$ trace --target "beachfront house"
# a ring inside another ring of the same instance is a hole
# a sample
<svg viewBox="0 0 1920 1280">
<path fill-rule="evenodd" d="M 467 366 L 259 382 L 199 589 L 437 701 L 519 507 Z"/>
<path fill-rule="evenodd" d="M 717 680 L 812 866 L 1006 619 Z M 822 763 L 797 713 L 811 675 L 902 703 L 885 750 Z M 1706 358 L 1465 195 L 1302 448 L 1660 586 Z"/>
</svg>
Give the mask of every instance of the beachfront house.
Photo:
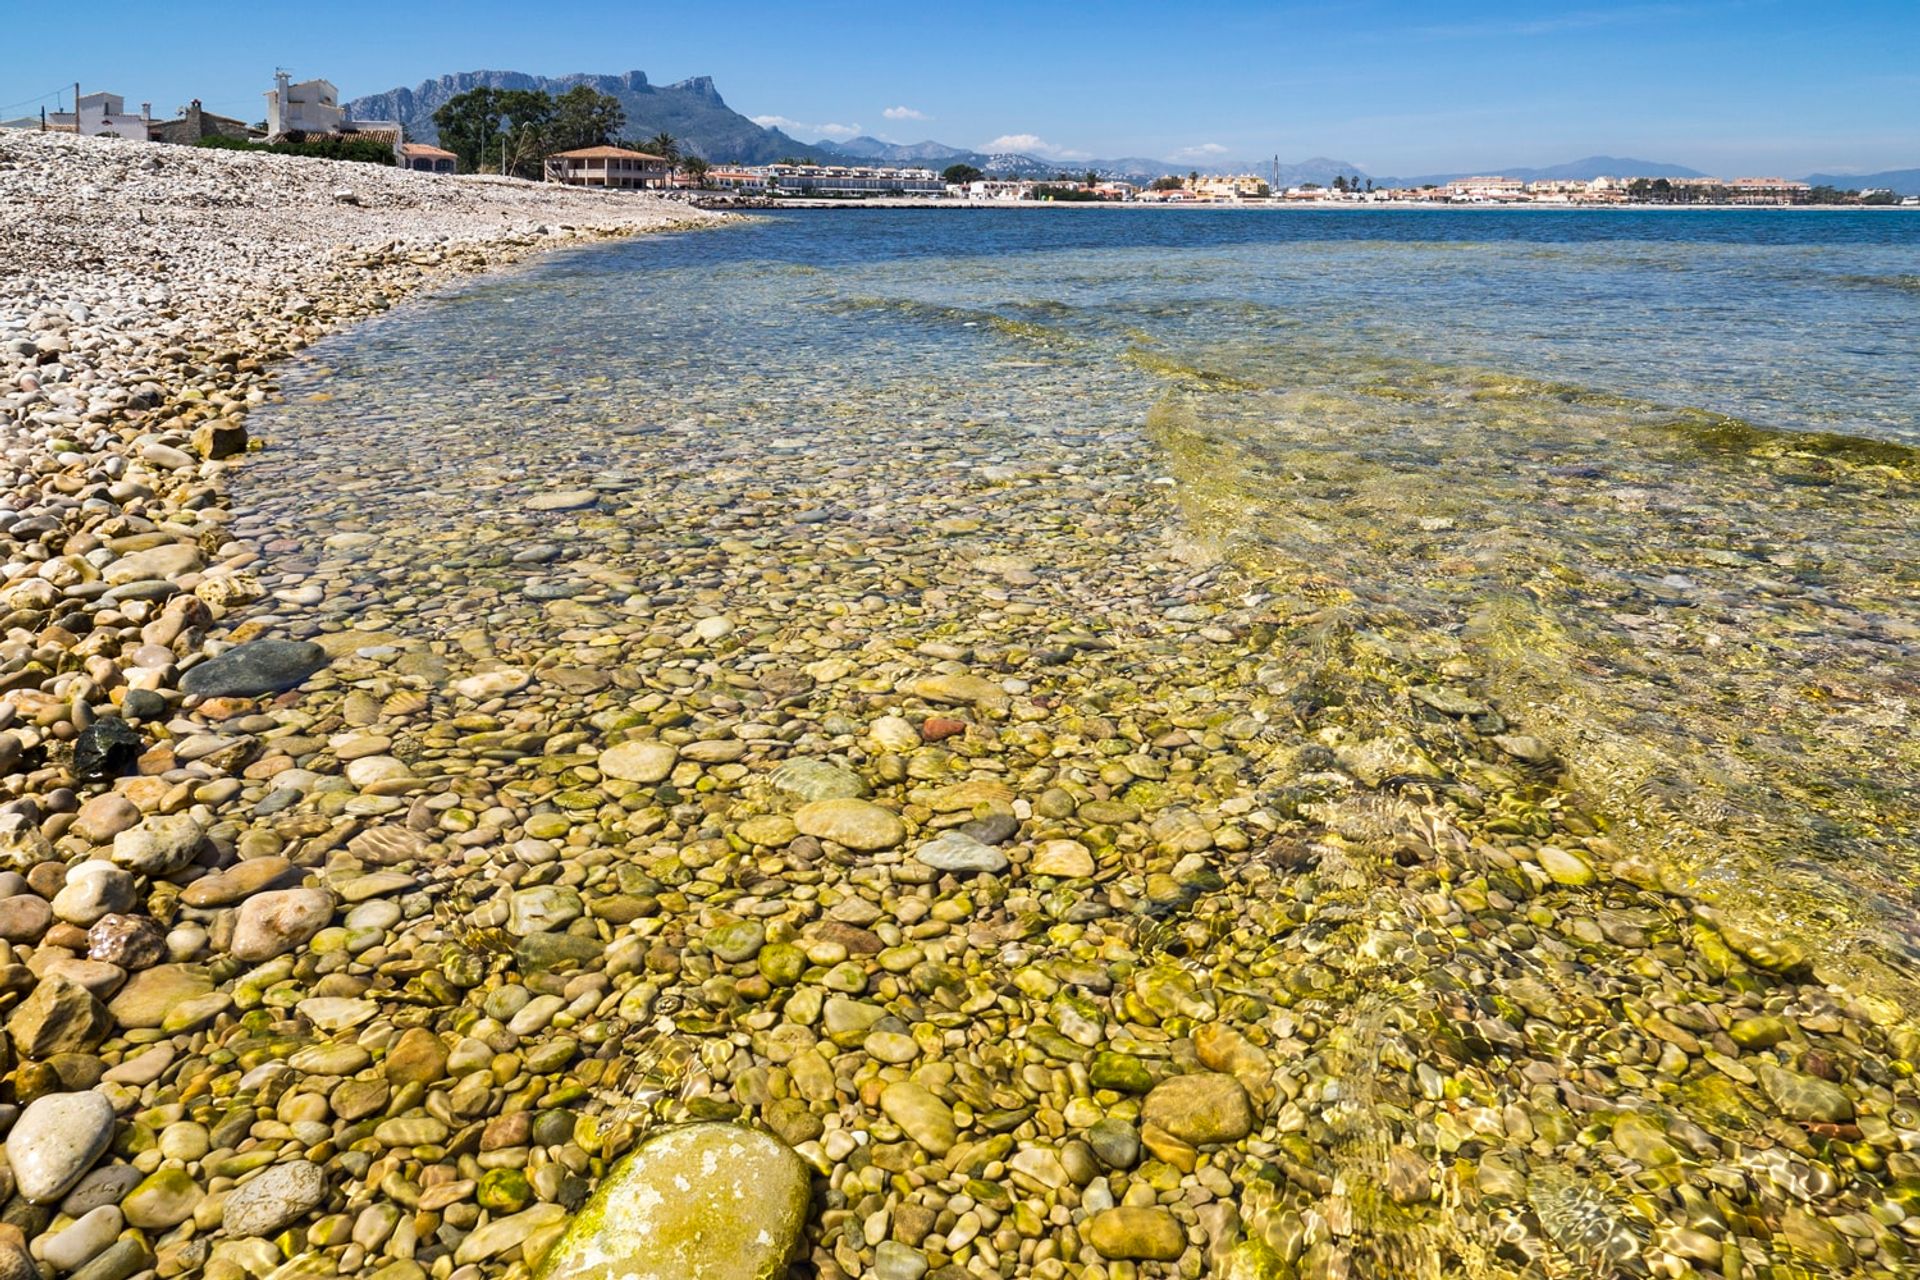
<svg viewBox="0 0 1920 1280">
<path fill-rule="evenodd" d="M 287 71 L 281 70 L 275 74 L 275 87 L 264 94 L 267 100 L 266 137 L 268 141 L 313 141 L 325 138 L 361 138 L 383 142 L 393 147 L 398 161 L 402 139 L 402 127 L 398 122 L 351 119 L 338 101 L 338 89 L 329 81 L 320 78 L 293 84 Z"/>
<path fill-rule="evenodd" d="M 457 159 L 455 153 L 436 147 L 419 143 L 402 143 L 399 149 L 398 166 L 403 169 L 421 172 L 451 174 L 456 171 Z"/>
<path fill-rule="evenodd" d="M 79 134 L 83 136 L 115 136 L 137 141 L 147 141 L 152 124 L 150 104 L 141 104 L 141 113 L 135 114 L 126 112 L 124 98 L 120 95 L 101 92 L 78 97 L 78 111 L 54 112 L 0 122 L 2 128 Z"/>
<path fill-rule="evenodd" d="M 575 186 L 634 190 L 662 187 L 668 183 L 671 167 L 663 157 L 614 146 L 593 146 L 554 154 L 546 158 L 544 170 L 546 180 Z"/>
</svg>

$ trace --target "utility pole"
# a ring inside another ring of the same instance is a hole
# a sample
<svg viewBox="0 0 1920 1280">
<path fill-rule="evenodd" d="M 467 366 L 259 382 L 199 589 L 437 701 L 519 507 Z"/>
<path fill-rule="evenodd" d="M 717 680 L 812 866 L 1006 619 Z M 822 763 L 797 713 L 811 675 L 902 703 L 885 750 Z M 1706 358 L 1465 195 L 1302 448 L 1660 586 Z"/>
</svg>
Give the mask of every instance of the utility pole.
<svg viewBox="0 0 1920 1280">
<path fill-rule="evenodd" d="M 75 81 L 74 91 L 75 136 L 82 136 L 83 132 L 80 114 L 80 83 Z"/>
</svg>

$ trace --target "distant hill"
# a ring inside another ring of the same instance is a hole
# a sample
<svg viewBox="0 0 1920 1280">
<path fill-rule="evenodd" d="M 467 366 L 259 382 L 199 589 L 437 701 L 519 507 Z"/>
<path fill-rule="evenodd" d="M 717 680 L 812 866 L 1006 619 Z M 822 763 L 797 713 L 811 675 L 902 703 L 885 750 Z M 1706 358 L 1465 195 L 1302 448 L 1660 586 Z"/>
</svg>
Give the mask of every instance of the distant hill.
<svg viewBox="0 0 1920 1280">
<path fill-rule="evenodd" d="M 816 159 L 818 150 L 777 130 L 764 128 L 729 108 L 709 77 L 696 77 L 665 86 L 652 86 L 644 72 L 636 70 L 617 75 L 576 74 L 557 77 L 536 76 L 521 72 L 484 70 L 445 75 L 414 86 L 356 98 L 344 106 L 355 119 L 399 120 L 411 140 L 434 142 L 438 137 L 432 113 L 455 96 L 480 87 L 561 93 L 581 83 L 618 98 L 626 112 L 625 136 L 636 139 L 665 131 L 682 140 L 688 149 L 718 163 L 766 164 L 790 157 Z"/>
<path fill-rule="evenodd" d="M 1211 160 L 1205 163 L 1134 156 L 1111 159 L 1054 159 L 1022 153 L 985 153 L 929 140 L 910 144 L 898 144 L 864 136 L 841 142 L 821 142 L 816 149 L 839 161 L 863 163 L 925 166 L 941 170 L 953 164 L 967 164 L 995 177 L 1047 178 L 1064 172 L 1077 176 L 1091 169 L 1103 177 L 1137 181 L 1195 170 L 1205 174 L 1254 173 L 1271 180 L 1272 162 Z M 1366 176 L 1357 164 L 1316 156 L 1296 164 L 1282 164 L 1279 169 L 1282 187 L 1309 182 L 1330 183 L 1337 174 Z"/>
<path fill-rule="evenodd" d="M 1588 181 L 1600 177 L 1690 178 L 1707 176 L 1699 171 L 1684 166 L 1625 157 L 1591 156 L 1582 159 L 1544 167 L 1503 167 L 1405 177 L 1375 178 L 1376 185 L 1399 187 L 1442 185 L 1459 179 L 1480 176 L 1501 176 L 1527 181 Z"/>
<path fill-rule="evenodd" d="M 1920 195 L 1920 167 L 1865 174 L 1811 174 L 1804 180 L 1813 185 L 1827 185 L 1844 190 L 1889 189 L 1903 196 Z"/>
</svg>

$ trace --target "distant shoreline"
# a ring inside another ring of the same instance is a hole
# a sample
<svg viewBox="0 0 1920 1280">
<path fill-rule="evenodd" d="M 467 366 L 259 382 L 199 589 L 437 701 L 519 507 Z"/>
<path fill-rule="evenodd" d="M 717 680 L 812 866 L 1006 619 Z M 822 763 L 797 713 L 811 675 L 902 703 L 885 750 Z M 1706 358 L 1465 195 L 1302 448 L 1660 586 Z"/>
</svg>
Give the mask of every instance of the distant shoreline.
<svg viewBox="0 0 1920 1280">
<path fill-rule="evenodd" d="M 712 207 L 751 212 L 776 211 L 782 209 L 828 210 L 837 209 L 907 209 L 942 211 L 1061 209 L 1208 212 L 1233 211 L 1363 213 L 1371 211 L 1578 213 L 1660 212 L 1685 214 L 1743 212 L 1807 213 L 1920 213 L 1920 205 L 1769 205 L 1624 203 L 1620 204 L 1455 204 L 1421 201 L 1381 201 L 1361 203 L 1275 202 L 1217 203 L 1183 202 L 936 200 L 896 198 L 828 200 L 800 198 L 752 204 L 716 204 Z"/>
</svg>

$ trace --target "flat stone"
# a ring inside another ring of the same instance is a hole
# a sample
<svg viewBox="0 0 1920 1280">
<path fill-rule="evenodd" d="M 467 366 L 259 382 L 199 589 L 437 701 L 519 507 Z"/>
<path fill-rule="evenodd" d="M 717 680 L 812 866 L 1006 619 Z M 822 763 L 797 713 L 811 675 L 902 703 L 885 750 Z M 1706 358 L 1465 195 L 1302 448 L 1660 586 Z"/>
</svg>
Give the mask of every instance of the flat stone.
<svg viewBox="0 0 1920 1280">
<path fill-rule="evenodd" d="M 911 853 L 915 860 L 940 870 L 958 873 L 1000 873 L 1008 868 L 1009 860 L 1002 851 L 958 831 L 946 831 L 933 840 L 919 846 Z"/>
<path fill-rule="evenodd" d="M 842 798 L 860 798 L 869 795 L 871 790 L 863 777 L 852 770 L 819 759 L 801 758 L 783 763 L 770 774 L 768 780 L 775 789 L 803 802 Z"/>
<path fill-rule="evenodd" d="M 614 1167 L 547 1256 L 541 1280 L 772 1280 L 783 1275 L 800 1242 L 810 1205 L 809 1169 L 785 1144 L 759 1131 L 726 1124 L 700 1123 L 654 1133 Z"/>
<path fill-rule="evenodd" d="M 1157 1126 L 1192 1146 L 1234 1142 L 1247 1136 L 1256 1124 L 1253 1109 L 1245 1089 L 1235 1077 L 1224 1073 L 1200 1072 L 1168 1077 L 1147 1094 L 1140 1113 L 1143 1122 Z"/>
<path fill-rule="evenodd" d="M 1187 1249 L 1187 1234 L 1171 1211 L 1160 1207 L 1119 1206 L 1096 1213 L 1087 1223 L 1086 1238 L 1103 1257 L 1113 1260 L 1176 1261 Z"/>
<path fill-rule="evenodd" d="M 803 834 L 829 840 L 856 851 L 875 851 L 894 848 L 906 838 L 906 826 L 898 814 L 868 801 L 852 798 L 837 798 L 817 801 L 802 806 L 792 815 L 795 826 Z"/>
<path fill-rule="evenodd" d="M 205 827 L 190 814 L 148 817 L 138 826 L 122 831 L 114 837 L 110 858 L 114 864 L 136 874 L 162 878 L 186 866 L 196 855 L 205 836 Z"/>
<path fill-rule="evenodd" d="M 205 968 L 189 964 L 165 964 L 146 969 L 132 976 L 108 1004 L 109 1012 L 124 1029 L 149 1029 L 162 1027 L 170 1011 L 186 1002 L 206 996 L 213 992 L 213 981 Z"/>
<path fill-rule="evenodd" d="M 239 645 L 186 671 L 179 686 L 183 693 L 203 697 L 246 697 L 282 692 L 296 687 L 327 663 L 327 654 L 319 644 L 264 638 Z"/>
<path fill-rule="evenodd" d="M 271 1236 L 317 1208 L 325 1201 L 328 1189 L 324 1169 L 305 1159 L 271 1165 L 235 1187 L 225 1199 L 222 1222 L 229 1237 Z"/>
<path fill-rule="evenodd" d="M 572 489 L 557 491 L 539 495 L 528 500 L 525 505 L 528 510 L 546 512 L 557 512 L 584 509 L 597 503 L 599 495 L 592 489 Z"/>
</svg>

